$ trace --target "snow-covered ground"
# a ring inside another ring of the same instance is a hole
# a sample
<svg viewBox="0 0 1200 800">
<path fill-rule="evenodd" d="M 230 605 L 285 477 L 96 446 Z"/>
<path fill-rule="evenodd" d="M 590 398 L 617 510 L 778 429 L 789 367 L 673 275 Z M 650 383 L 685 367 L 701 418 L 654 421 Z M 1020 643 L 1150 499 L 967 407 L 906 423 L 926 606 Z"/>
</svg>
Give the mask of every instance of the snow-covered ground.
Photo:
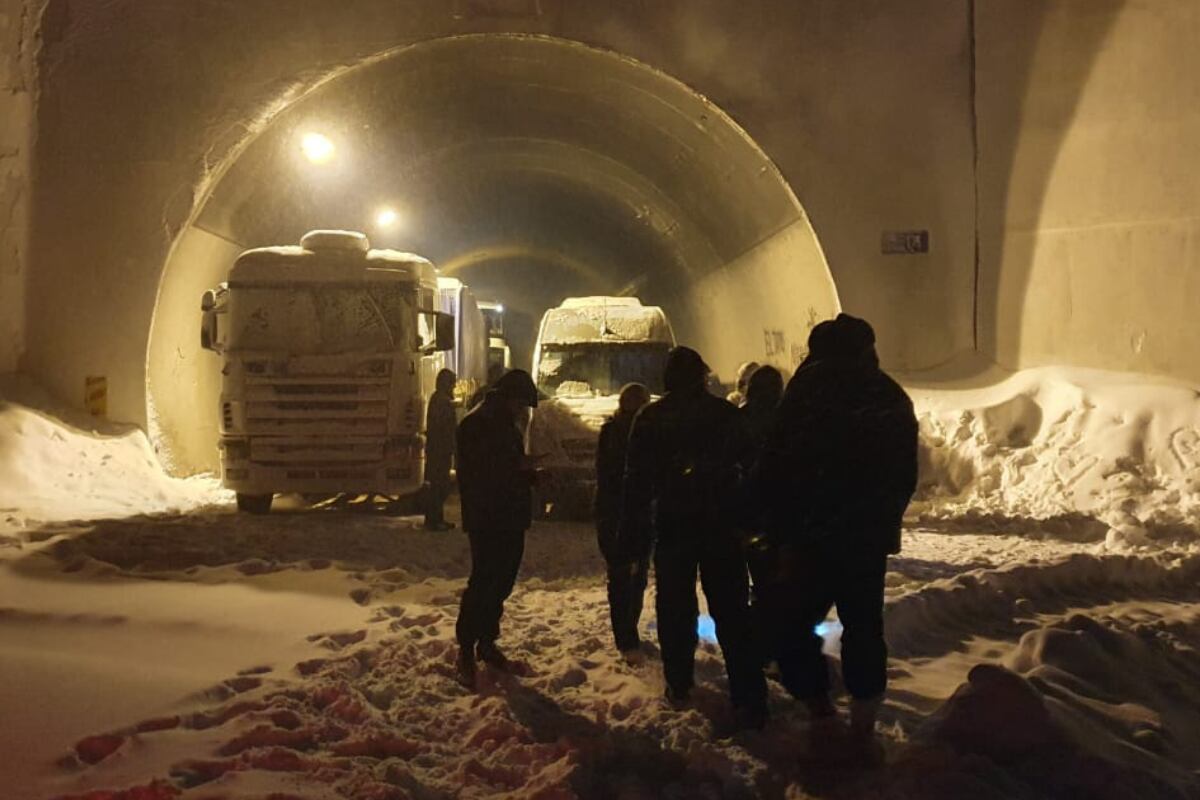
<svg viewBox="0 0 1200 800">
<path fill-rule="evenodd" d="M 804 760 L 807 717 L 777 686 L 772 688 L 772 722 L 765 732 L 733 732 L 716 646 L 702 643 L 695 707 L 678 712 L 663 703 L 658 660 L 630 667 L 612 650 L 595 536 L 586 525 L 538 524 L 530 533 L 520 584 L 506 610 L 502 644 L 519 665 L 516 675 L 483 674 L 476 694 L 453 681 L 453 618 L 470 561 L 463 534 L 420 532 L 414 520 L 361 511 L 287 510 L 261 518 L 238 515 L 211 481 L 176 482 L 158 473 L 140 433 L 102 429 L 9 403 L 0 412 L 0 739 L 0 798 L 181 798 L 704 797 L 1200 797 L 1200 550 L 1197 546 L 1196 392 L 1096 373 L 1022 373 L 989 389 L 916 392 L 925 440 L 924 488 L 887 579 L 891 686 L 879 728 L 889 753 L 886 769 L 868 773 Z M 653 640 L 652 602 L 642 624 Z"/>
</svg>

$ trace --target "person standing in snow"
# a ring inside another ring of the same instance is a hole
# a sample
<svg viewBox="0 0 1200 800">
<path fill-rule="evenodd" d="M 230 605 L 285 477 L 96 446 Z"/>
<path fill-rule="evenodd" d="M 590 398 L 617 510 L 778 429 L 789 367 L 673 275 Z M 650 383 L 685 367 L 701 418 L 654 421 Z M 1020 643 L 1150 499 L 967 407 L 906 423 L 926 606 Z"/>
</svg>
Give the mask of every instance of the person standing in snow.
<svg viewBox="0 0 1200 800">
<path fill-rule="evenodd" d="M 733 519 L 741 471 L 751 456 L 752 444 L 733 405 L 706 392 L 705 383 L 710 370 L 696 351 L 678 346 L 669 352 L 664 371 L 665 397 L 646 406 L 634 420 L 628 448 L 619 547 L 627 563 L 649 550 L 653 534 L 658 628 L 668 700 L 677 706 L 686 703 L 693 687 L 698 615 L 696 581 L 699 574 L 725 661 L 736 718 L 742 727 L 762 727 L 766 721 L 766 684 L 756 653 L 749 620 L 747 567 Z"/>
<path fill-rule="evenodd" d="M 620 390 L 617 413 L 602 425 L 599 434 L 596 461 L 597 488 L 594 506 L 599 547 L 607 565 L 607 587 L 611 621 L 616 647 L 630 661 L 639 659 L 641 643 L 638 628 L 647 581 L 650 554 L 649 550 L 636 554 L 632 566 L 617 550 L 617 536 L 621 510 L 622 490 L 629 436 L 635 416 L 651 399 L 649 388 L 639 383 L 630 383 Z"/>
<path fill-rule="evenodd" d="M 748 471 L 752 472 L 766 446 L 770 434 L 776 422 L 777 410 L 783 394 L 784 386 L 783 377 L 779 370 L 767 364 L 755 369 L 746 387 L 745 404 L 738 410 L 754 446 L 752 463 Z M 754 501 L 749 499 L 749 508 L 745 509 L 743 524 L 747 527 L 746 536 L 746 555 L 751 577 L 754 613 L 757 622 L 759 599 L 772 578 L 771 574 L 774 563 L 770 539 L 762 531 Z"/>
<path fill-rule="evenodd" d="M 764 449 L 770 431 L 775 422 L 777 409 L 783 395 L 784 385 L 783 377 L 779 370 L 769 365 L 763 365 L 754 370 L 746 384 L 744 403 L 741 407 L 741 415 L 759 453 Z"/>
<path fill-rule="evenodd" d="M 498 379 L 482 400 L 459 424 L 457 432 L 458 477 L 462 502 L 463 525 L 470 540 L 471 570 L 456 624 L 456 636 L 460 649 L 457 660 L 458 677 L 466 684 L 473 687 L 478 659 L 503 671 L 510 663 L 496 645 L 504 602 L 512 592 L 523 555 L 525 532 L 531 525 L 534 470 L 532 460 L 526 455 L 520 423 L 528 408 L 537 407 L 538 393 L 528 372 L 513 369 Z"/>
<path fill-rule="evenodd" d="M 457 422 L 453 400 L 453 390 L 458 378 L 451 369 L 443 369 L 436 375 L 435 390 L 428 401 L 426 423 L 425 466 L 425 481 L 427 490 L 424 528 L 433 531 L 446 531 L 454 526 L 444 521 L 444 504 L 450 492 L 451 482 L 450 476 L 455 447 L 456 426 Z"/>
<path fill-rule="evenodd" d="M 809 335 L 810 357 L 788 384 L 779 412 L 779 419 L 760 462 L 755 488 L 767 512 L 769 533 L 777 542 L 782 580 L 768 601 L 769 645 L 777 660 L 786 689 L 807 705 L 813 718 L 812 744 L 820 752 L 845 740 L 831 699 L 822 639 L 814 630 L 835 605 L 842 625 L 842 670 L 846 687 L 852 696 L 849 745 L 853 754 L 874 761 L 881 756 L 873 725 L 887 684 L 887 653 L 883 628 L 884 584 L 888 555 L 899 552 L 902 516 L 916 487 L 918 429 L 911 400 L 897 383 L 879 369 L 872 326 L 860 319 L 841 313 L 836 319 L 818 324 Z"/>
</svg>

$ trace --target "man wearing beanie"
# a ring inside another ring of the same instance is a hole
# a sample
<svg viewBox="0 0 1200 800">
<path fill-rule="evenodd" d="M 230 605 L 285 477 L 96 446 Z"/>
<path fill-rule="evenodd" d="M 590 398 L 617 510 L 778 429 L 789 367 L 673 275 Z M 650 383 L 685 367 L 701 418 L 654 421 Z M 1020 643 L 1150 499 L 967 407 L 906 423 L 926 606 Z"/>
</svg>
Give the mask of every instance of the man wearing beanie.
<svg viewBox="0 0 1200 800">
<path fill-rule="evenodd" d="M 470 542 L 471 570 L 455 628 L 460 649 L 457 661 L 458 678 L 470 688 L 474 687 L 478 659 L 500 670 L 508 669 L 509 663 L 496 644 L 504 603 L 512 591 L 523 555 L 525 531 L 531 526 L 533 466 L 525 451 L 519 420 L 527 408 L 537 407 L 538 393 L 529 373 L 515 369 L 500 377 L 481 402 L 458 424 L 456 448 L 463 521 Z"/>
<path fill-rule="evenodd" d="M 883 593 L 888 555 L 899 552 L 901 520 L 917 481 L 917 424 L 910 399 L 899 385 L 879 369 L 872 327 L 862 319 L 843 314 L 811 330 L 808 357 L 788 385 L 755 482 L 755 493 L 768 518 L 766 527 L 781 560 L 777 573 L 783 575 L 765 602 L 770 652 L 775 653 L 786 689 L 807 705 L 813 718 L 812 743 L 819 756 L 831 755 L 830 747 L 873 762 L 882 756 L 874 731 L 875 717 L 887 684 L 887 652 L 883 633 Z M 842 668 L 845 686 L 853 698 L 848 740 L 831 698 L 822 638 L 813 631 L 835 605 L 842 625 Z"/>
<path fill-rule="evenodd" d="M 752 637 L 748 607 L 748 577 L 741 541 L 735 528 L 733 510 L 743 467 L 749 463 L 754 449 L 735 406 L 706 392 L 707 366 L 696 351 L 678 346 L 669 353 L 664 372 L 665 397 L 645 407 L 634 420 L 628 450 L 619 546 L 632 566 L 640 553 L 649 552 L 649 539 L 654 538 L 657 625 L 669 701 L 678 706 L 687 703 L 692 689 L 698 615 L 696 582 L 699 575 L 727 667 L 731 697 L 738 726 L 761 728 L 766 722 L 766 687 Z"/>
</svg>

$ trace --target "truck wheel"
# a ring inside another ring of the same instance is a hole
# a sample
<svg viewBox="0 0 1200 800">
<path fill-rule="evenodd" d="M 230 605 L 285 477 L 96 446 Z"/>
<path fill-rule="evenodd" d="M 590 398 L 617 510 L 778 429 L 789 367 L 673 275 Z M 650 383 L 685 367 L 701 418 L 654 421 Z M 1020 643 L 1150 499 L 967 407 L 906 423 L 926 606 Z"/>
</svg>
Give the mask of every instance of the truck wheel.
<svg viewBox="0 0 1200 800">
<path fill-rule="evenodd" d="M 255 514 L 267 514 L 270 510 L 273 499 L 273 494 L 265 494 L 261 495 L 237 493 L 236 497 L 237 507 L 239 511 Z"/>
</svg>

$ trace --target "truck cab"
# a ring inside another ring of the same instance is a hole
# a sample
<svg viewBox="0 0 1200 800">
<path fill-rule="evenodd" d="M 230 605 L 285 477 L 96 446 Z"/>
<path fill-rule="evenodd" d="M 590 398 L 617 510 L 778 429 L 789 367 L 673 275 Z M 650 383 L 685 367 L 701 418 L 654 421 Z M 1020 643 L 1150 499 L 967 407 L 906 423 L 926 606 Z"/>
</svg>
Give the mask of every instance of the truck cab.
<svg viewBox="0 0 1200 800">
<path fill-rule="evenodd" d="M 479 301 L 478 306 L 484 316 L 488 330 L 488 376 L 499 375 L 512 368 L 512 360 L 511 349 L 507 342 L 504 325 L 505 308 L 502 303 L 491 301 Z"/>
<path fill-rule="evenodd" d="M 597 296 L 567 299 L 543 315 L 533 357 L 533 376 L 540 392 L 548 398 L 534 410 L 528 435 L 530 452 L 543 457 L 539 491 L 544 508 L 561 516 L 576 517 L 586 514 L 595 491 L 595 459 L 600 425 L 617 410 L 619 392 L 623 386 L 634 381 L 646 385 L 654 396 L 663 394 L 662 372 L 668 352 L 675 344 L 675 337 L 664 311 L 658 306 L 644 306 L 638 298 Z"/>
<path fill-rule="evenodd" d="M 223 381 L 218 414 L 222 484 L 236 493 L 239 509 L 265 514 L 275 493 L 416 495 L 422 483 L 424 410 L 445 353 L 454 346 L 454 317 L 437 310 L 437 275 L 432 263 L 416 254 L 371 249 L 364 234 L 345 231 L 312 231 L 296 246 L 255 248 L 242 253 L 231 268 L 227 282 L 202 297 L 201 345 L 221 357 Z"/>
</svg>

